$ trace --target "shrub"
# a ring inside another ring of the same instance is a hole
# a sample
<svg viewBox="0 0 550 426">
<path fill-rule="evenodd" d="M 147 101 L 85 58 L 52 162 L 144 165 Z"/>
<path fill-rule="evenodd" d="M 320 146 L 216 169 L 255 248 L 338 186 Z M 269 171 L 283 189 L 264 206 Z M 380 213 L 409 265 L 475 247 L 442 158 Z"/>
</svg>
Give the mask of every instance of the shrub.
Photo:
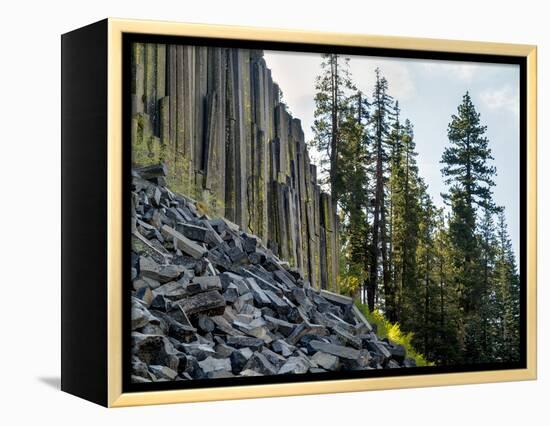
<svg viewBox="0 0 550 426">
<path fill-rule="evenodd" d="M 413 333 L 407 333 L 401 330 L 399 323 L 392 323 L 386 319 L 381 311 L 375 310 L 371 313 L 365 304 L 357 303 L 357 305 L 360 310 L 365 316 L 371 325 L 376 326 L 377 334 L 380 339 L 386 338 L 394 343 L 402 345 L 406 348 L 408 358 L 413 358 L 418 366 L 432 366 L 435 364 L 425 359 L 423 355 L 417 352 L 412 345 Z"/>
</svg>

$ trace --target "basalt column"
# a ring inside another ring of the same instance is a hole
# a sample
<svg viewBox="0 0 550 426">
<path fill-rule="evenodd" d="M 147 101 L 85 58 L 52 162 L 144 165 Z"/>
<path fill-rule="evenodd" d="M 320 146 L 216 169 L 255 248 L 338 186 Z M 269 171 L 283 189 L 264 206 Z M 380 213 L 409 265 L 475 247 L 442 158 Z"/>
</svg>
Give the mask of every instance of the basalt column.
<svg viewBox="0 0 550 426">
<path fill-rule="evenodd" d="M 262 239 L 267 247 L 299 270 L 315 287 L 337 290 L 338 254 L 337 227 L 331 214 L 330 196 L 322 192 L 317 181 L 316 167 L 311 164 L 300 121 L 292 116 L 281 101 L 280 89 L 274 81 L 261 51 L 212 47 L 151 44 L 136 44 L 132 48 L 132 118 L 131 123 L 133 163 L 136 167 L 165 161 L 169 171 L 167 183 L 172 190 L 197 200 L 209 216 L 222 216 Z"/>
</svg>

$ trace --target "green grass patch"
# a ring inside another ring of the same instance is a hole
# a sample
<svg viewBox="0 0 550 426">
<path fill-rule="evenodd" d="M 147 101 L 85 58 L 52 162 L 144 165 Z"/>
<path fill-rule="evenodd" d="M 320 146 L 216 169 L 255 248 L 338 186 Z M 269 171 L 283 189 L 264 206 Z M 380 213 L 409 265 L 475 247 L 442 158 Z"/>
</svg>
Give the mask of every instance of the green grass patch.
<svg viewBox="0 0 550 426">
<path fill-rule="evenodd" d="M 388 321 L 380 311 L 376 310 L 370 312 L 367 306 L 357 302 L 357 306 L 372 326 L 376 326 L 377 336 L 381 339 L 386 338 L 394 343 L 402 345 L 406 348 L 407 357 L 413 358 L 418 366 L 434 366 L 435 364 L 425 359 L 423 355 L 417 352 L 412 345 L 412 341 L 414 334 L 410 332 L 406 333 L 402 331 L 399 324 Z"/>
</svg>

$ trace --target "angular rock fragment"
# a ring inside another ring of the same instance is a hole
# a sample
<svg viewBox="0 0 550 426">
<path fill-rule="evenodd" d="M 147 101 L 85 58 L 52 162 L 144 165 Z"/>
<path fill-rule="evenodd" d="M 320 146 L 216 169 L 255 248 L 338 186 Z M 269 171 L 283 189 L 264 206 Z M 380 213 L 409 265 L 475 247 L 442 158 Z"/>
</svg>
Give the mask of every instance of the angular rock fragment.
<svg viewBox="0 0 550 426">
<path fill-rule="evenodd" d="M 173 380 L 178 376 L 177 372 L 170 368 L 165 366 L 159 365 L 150 365 L 149 369 L 153 375 L 158 379 L 156 380 Z"/>
<path fill-rule="evenodd" d="M 291 290 L 296 287 L 296 283 L 293 277 L 285 271 L 281 270 L 277 270 L 273 272 L 273 275 L 277 281 L 286 286 L 288 290 Z"/>
<path fill-rule="evenodd" d="M 208 374 L 209 373 L 218 371 L 222 370 L 227 372 L 231 371 L 231 363 L 229 359 L 225 358 L 226 359 L 215 358 L 210 356 L 199 362 L 199 365 L 203 371 Z"/>
<path fill-rule="evenodd" d="M 229 358 L 231 362 L 232 367 L 232 371 L 234 374 L 238 374 L 244 369 L 246 364 L 253 354 L 250 348 L 242 348 L 232 352 Z"/>
<path fill-rule="evenodd" d="M 192 325 L 187 315 L 183 309 L 182 310 L 181 306 L 172 304 L 169 309 L 167 313 L 172 319 L 182 324 L 187 326 L 191 326 Z"/>
<path fill-rule="evenodd" d="M 197 343 L 181 343 L 178 347 L 181 351 L 188 355 L 192 356 L 199 361 L 203 360 L 210 356 L 214 356 L 216 352 L 211 346 L 205 344 Z"/>
<path fill-rule="evenodd" d="M 375 340 L 368 340 L 365 342 L 367 350 L 380 354 L 384 359 L 388 359 L 391 357 L 391 353 L 389 351 L 382 343 L 382 342 Z"/>
<path fill-rule="evenodd" d="M 279 368 L 278 374 L 306 374 L 310 367 L 304 359 L 300 357 L 290 357 L 280 369 Z"/>
<path fill-rule="evenodd" d="M 229 378 L 234 377 L 234 376 L 230 371 L 224 370 L 216 370 L 207 373 L 207 377 L 210 379 Z"/>
<path fill-rule="evenodd" d="M 279 331 L 283 336 L 287 337 L 291 335 L 294 330 L 297 326 L 297 325 L 283 320 L 266 315 L 263 315 L 267 323 L 273 331 Z"/>
<path fill-rule="evenodd" d="M 282 299 L 276 295 L 273 291 L 268 290 L 264 290 L 265 295 L 268 297 L 271 303 L 270 304 L 276 311 L 284 315 L 284 314 L 290 310 L 290 306 Z"/>
<path fill-rule="evenodd" d="M 162 264 L 169 262 L 172 256 L 163 248 L 154 245 L 137 231 L 132 232 L 132 247 L 133 251 L 139 254 L 148 256 L 152 258 L 155 262 Z"/>
<path fill-rule="evenodd" d="M 264 340 L 264 341 L 269 340 L 267 330 L 265 326 L 265 321 L 261 320 L 261 321 L 256 320 L 249 323 L 243 323 L 235 320 L 232 324 L 245 334 L 254 337 Z"/>
<path fill-rule="evenodd" d="M 219 292 L 215 290 L 211 290 L 186 298 L 179 300 L 177 303 L 189 317 L 200 313 L 211 316 L 222 315 L 225 309 L 225 300 Z"/>
<path fill-rule="evenodd" d="M 143 362 L 148 365 L 163 365 L 177 371 L 179 360 L 176 350 L 166 337 L 159 335 L 146 335 L 136 332 L 132 332 L 132 353 Z"/>
<path fill-rule="evenodd" d="M 215 246 L 215 245 L 223 243 L 223 240 L 217 232 L 208 221 L 204 220 L 202 220 L 198 223 L 203 227 L 210 231 L 206 236 L 207 237 L 207 241 L 206 242 L 211 245 Z"/>
<path fill-rule="evenodd" d="M 270 375 L 277 374 L 277 368 L 267 359 L 265 355 L 259 352 L 255 352 L 252 356 L 247 362 L 244 368 L 246 370 L 251 370 L 256 372 L 262 375 Z"/>
<path fill-rule="evenodd" d="M 372 327 L 368 321 L 361 312 L 357 306 L 353 305 L 353 312 L 355 316 L 359 322 L 361 324 L 365 327 L 367 332 L 371 332 L 372 331 Z"/>
<path fill-rule="evenodd" d="M 154 296 L 150 288 L 146 287 L 142 287 L 136 291 L 135 296 L 137 298 L 141 300 L 148 306 L 151 304 Z"/>
<path fill-rule="evenodd" d="M 237 283 L 241 282 L 244 286 L 244 290 L 248 292 L 248 289 L 244 283 L 242 283 L 243 279 L 241 276 L 231 272 L 224 272 L 219 275 L 223 290 L 225 291 L 230 284 L 234 284 L 237 285 Z M 237 287 L 240 288 L 240 286 Z"/>
<path fill-rule="evenodd" d="M 416 361 L 412 358 L 405 358 L 405 360 L 403 362 L 403 366 L 407 368 L 415 367 L 417 366 Z"/>
<path fill-rule="evenodd" d="M 318 325 L 310 324 L 303 322 L 295 328 L 291 335 L 286 339 L 290 344 L 295 345 L 301 338 L 307 334 L 319 336 L 324 336 L 328 335 L 328 331 L 325 327 Z"/>
<path fill-rule="evenodd" d="M 148 180 L 159 177 L 164 177 L 168 175 L 168 170 L 165 164 L 161 163 L 162 164 L 158 164 L 139 168 L 139 169 L 135 170 L 142 179 Z"/>
<path fill-rule="evenodd" d="M 221 280 L 219 276 L 204 276 L 200 277 L 194 277 L 192 281 L 184 287 L 187 291 L 191 295 L 211 290 L 222 290 Z"/>
<path fill-rule="evenodd" d="M 360 353 L 358 350 L 339 345 L 337 345 L 320 341 L 314 340 L 309 343 L 309 344 L 313 350 L 323 352 L 334 355 L 340 358 L 354 360 L 360 357 Z"/>
<path fill-rule="evenodd" d="M 194 356 L 181 353 L 178 354 L 179 360 L 179 366 L 178 371 L 180 375 L 188 374 L 192 379 L 202 379 L 206 377 L 206 375 L 200 366 L 198 360 Z"/>
<path fill-rule="evenodd" d="M 132 330 L 138 329 L 150 323 L 159 324 L 159 320 L 151 314 L 147 308 L 138 302 L 136 301 L 132 303 L 131 316 L 131 324 Z"/>
<path fill-rule="evenodd" d="M 390 345 L 389 347 L 389 351 L 393 360 L 394 360 L 399 364 L 403 363 L 405 359 L 406 355 L 406 348 L 402 345 Z"/>
<path fill-rule="evenodd" d="M 248 370 L 243 370 L 240 374 L 240 376 L 247 377 L 262 376 L 262 374 L 257 372 L 253 370 L 247 369 Z"/>
<path fill-rule="evenodd" d="M 267 359 L 270 363 L 278 369 L 280 367 L 286 362 L 286 357 L 283 356 L 265 347 L 261 348 L 261 352 Z"/>
<path fill-rule="evenodd" d="M 133 287 L 136 291 L 143 287 L 147 287 L 153 290 L 157 288 L 161 285 L 160 282 L 144 276 L 143 276 L 133 280 Z"/>
<path fill-rule="evenodd" d="M 238 288 L 235 284 L 231 283 L 227 287 L 225 291 L 223 292 L 223 296 L 226 302 L 226 303 L 231 304 L 235 302 L 238 298 L 239 296 L 239 292 Z"/>
<path fill-rule="evenodd" d="M 248 256 L 246 252 L 237 247 L 234 247 L 229 250 L 228 250 L 227 254 L 233 263 L 237 265 L 246 264 L 248 261 Z"/>
<path fill-rule="evenodd" d="M 145 378 L 145 377 L 132 374 L 131 377 L 131 381 L 134 383 L 149 383 L 154 380 L 152 376 L 149 376 L 149 378 Z"/>
<path fill-rule="evenodd" d="M 242 239 L 242 247 L 245 252 L 249 254 L 255 252 L 257 247 L 258 241 L 256 237 L 248 236 L 250 235 L 243 234 Z"/>
<path fill-rule="evenodd" d="M 353 359 L 346 358 L 341 360 L 342 365 L 342 369 L 349 370 L 361 370 L 366 368 L 369 364 L 371 357 L 369 351 L 365 349 L 359 350 L 359 355 L 357 358 Z"/>
<path fill-rule="evenodd" d="M 238 349 L 243 348 L 249 348 L 253 350 L 258 350 L 264 345 L 264 341 L 260 339 L 254 337 L 244 336 L 227 336 L 227 344 Z"/>
<path fill-rule="evenodd" d="M 255 301 L 258 306 L 266 306 L 270 304 L 270 299 L 265 293 L 259 286 L 254 278 L 246 278 L 246 282 L 248 286 L 251 290 Z"/>
<path fill-rule="evenodd" d="M 214 348 L 216 353 L 216 358 L 229 358 L 231 355 L 235 350 L 235 349 L 225 344 L 221 343 Z"/>
<path fill-rule="evenodd" d="M 192 240 L 201 242 L 206 244 L 210 240 L 209 235 L 211 231 L 207 228 L 186 223 L 180 223 L 182 222 L 176 224 L 175 230 L 186 237 Z"/>
<path fill-rule="evenodd" d="M 206 333 L 208 333 L 212 332 L 215 328 L 215 323 L 208 316 L 204 315 L 200 315 L 198 318 L 198 322 L 197 323 L 200 330 Z"/>
<path fill-rule="evenodd" d="M 320 351 L 315 353 L 311 359 L 319 366 L 326 370 L 333 371 L 337 371 L 340 366 L 339 358 L 337 356 Z"/>
<path fill-rule="evenodd" d="M 180 342 L 187 342 L 193 340 L 193 337 L 197 331 L 185 318 L 180 318 L 175 315 L 171 315 L 173 312 L 167 313 L 159 311 L 151 311 L 151 313 L 162 320 L 166 327 L 165 333 L 170 337 L 174 338 Z"/>
<path fill-rule="evenodd" d="M 352 346 L 353 347 L 357 349 L 362 349 L 362 343 L 361 339 L 357 337 L 352 335 L 344 330 L 340 327 L 335 325 L 332 329 L 333 333 L 340 338 L 341 341 L 346 345 Z"/>
<path fill-rule="evenodd" d="M 157 294 L 153 299 L 150 304 L 150 308 L 156 310 L 163 312 L 167 312 L 170 308 L 170 301 L 160 294 Z"/>
<path fill-rule="evenodd" d="M 223 317 L 224 316 L 212 316 L 211 319 L 215 324 L 218 330 L 219 330 L 223 333 L 229 336 L 243 336 L 243 333 L 237 329 L 232 326 L 232 324 Z"/>
<path fill-rule="evenodd" d="M 275 352 L 280 354 L 285 357 L 289 357 L 296 350 L 295 346 L 290 345 L 284 340 L 281 339 L 277 340 L 272 343 L 272 347 Z"/>
<path fill-rule="evenodd" d="M 139 264 L 140 274 L 145 277 L 150 278 L 159 282 L 164 283 L 177 279 L 180 274 L 186 269 L 181 266 L 169 264 L 167 265 L 162 265 L 157 263 L 152 259 L 141 255 Z"/>
<path fill-rule="evenodd" d="M 248 256 L 249 262 L 254 265 L 258 265 L 263 263 L 265 260 L 265 254 L 259 251 L 251 252 Z"/>
<path fill-rule="evenodd" d="M 268 290 L 272 291 L 279 296 L 282 296 L 282 292 L 280 288 L 276 285 L 271 283 L 257 274 L 252 272 L 248 269 L 243 269 L 244 274 L 250 277 L 261 289 Z"/>
<path fill-rule="evenodd" d="M 166 238 L 174 242 L 174 249 L 178 249 L 187 254 L 197 259 L 202 257 L 203 255 L 207 253 L 207 249 L 186 237 L 182 234 L 167 225 L 162 225 L 161 231 L 165 238 Z"/>
<path fill-rule="evenodd" d="M 168 300 L 175 301 L 183 298 L 187 296 L 187 292 L 184 286 L 178 281 L 171 281 L 159 287 L 153 291 L 153 296 L 161 295 Z"/>
</svg>

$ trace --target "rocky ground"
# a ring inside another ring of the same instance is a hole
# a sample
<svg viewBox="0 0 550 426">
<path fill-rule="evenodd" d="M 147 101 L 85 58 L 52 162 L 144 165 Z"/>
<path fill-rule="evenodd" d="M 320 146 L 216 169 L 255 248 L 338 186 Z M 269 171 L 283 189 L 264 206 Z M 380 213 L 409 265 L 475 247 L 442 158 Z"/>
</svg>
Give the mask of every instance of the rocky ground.
<svg viewBox="0 0 550 426">
<path fill-rule="evenodd" d="M 366 319 L 347 297 L 314 289 L 301 273 L 276 257 L 255 236 L 242 232 L 238 226 L 222 218 L 212 219 L 199 211 L 193 201 L 170 191 L 165 184 L 166 169 L 162 164 L 133 171 L 132 198 L 132 382 L 149 382 L 282 374 L 299 374 L 331 371 L 415 367 L 414 360 L 407 358 L 405 348 L 378 337 Z"/>
</svg>

